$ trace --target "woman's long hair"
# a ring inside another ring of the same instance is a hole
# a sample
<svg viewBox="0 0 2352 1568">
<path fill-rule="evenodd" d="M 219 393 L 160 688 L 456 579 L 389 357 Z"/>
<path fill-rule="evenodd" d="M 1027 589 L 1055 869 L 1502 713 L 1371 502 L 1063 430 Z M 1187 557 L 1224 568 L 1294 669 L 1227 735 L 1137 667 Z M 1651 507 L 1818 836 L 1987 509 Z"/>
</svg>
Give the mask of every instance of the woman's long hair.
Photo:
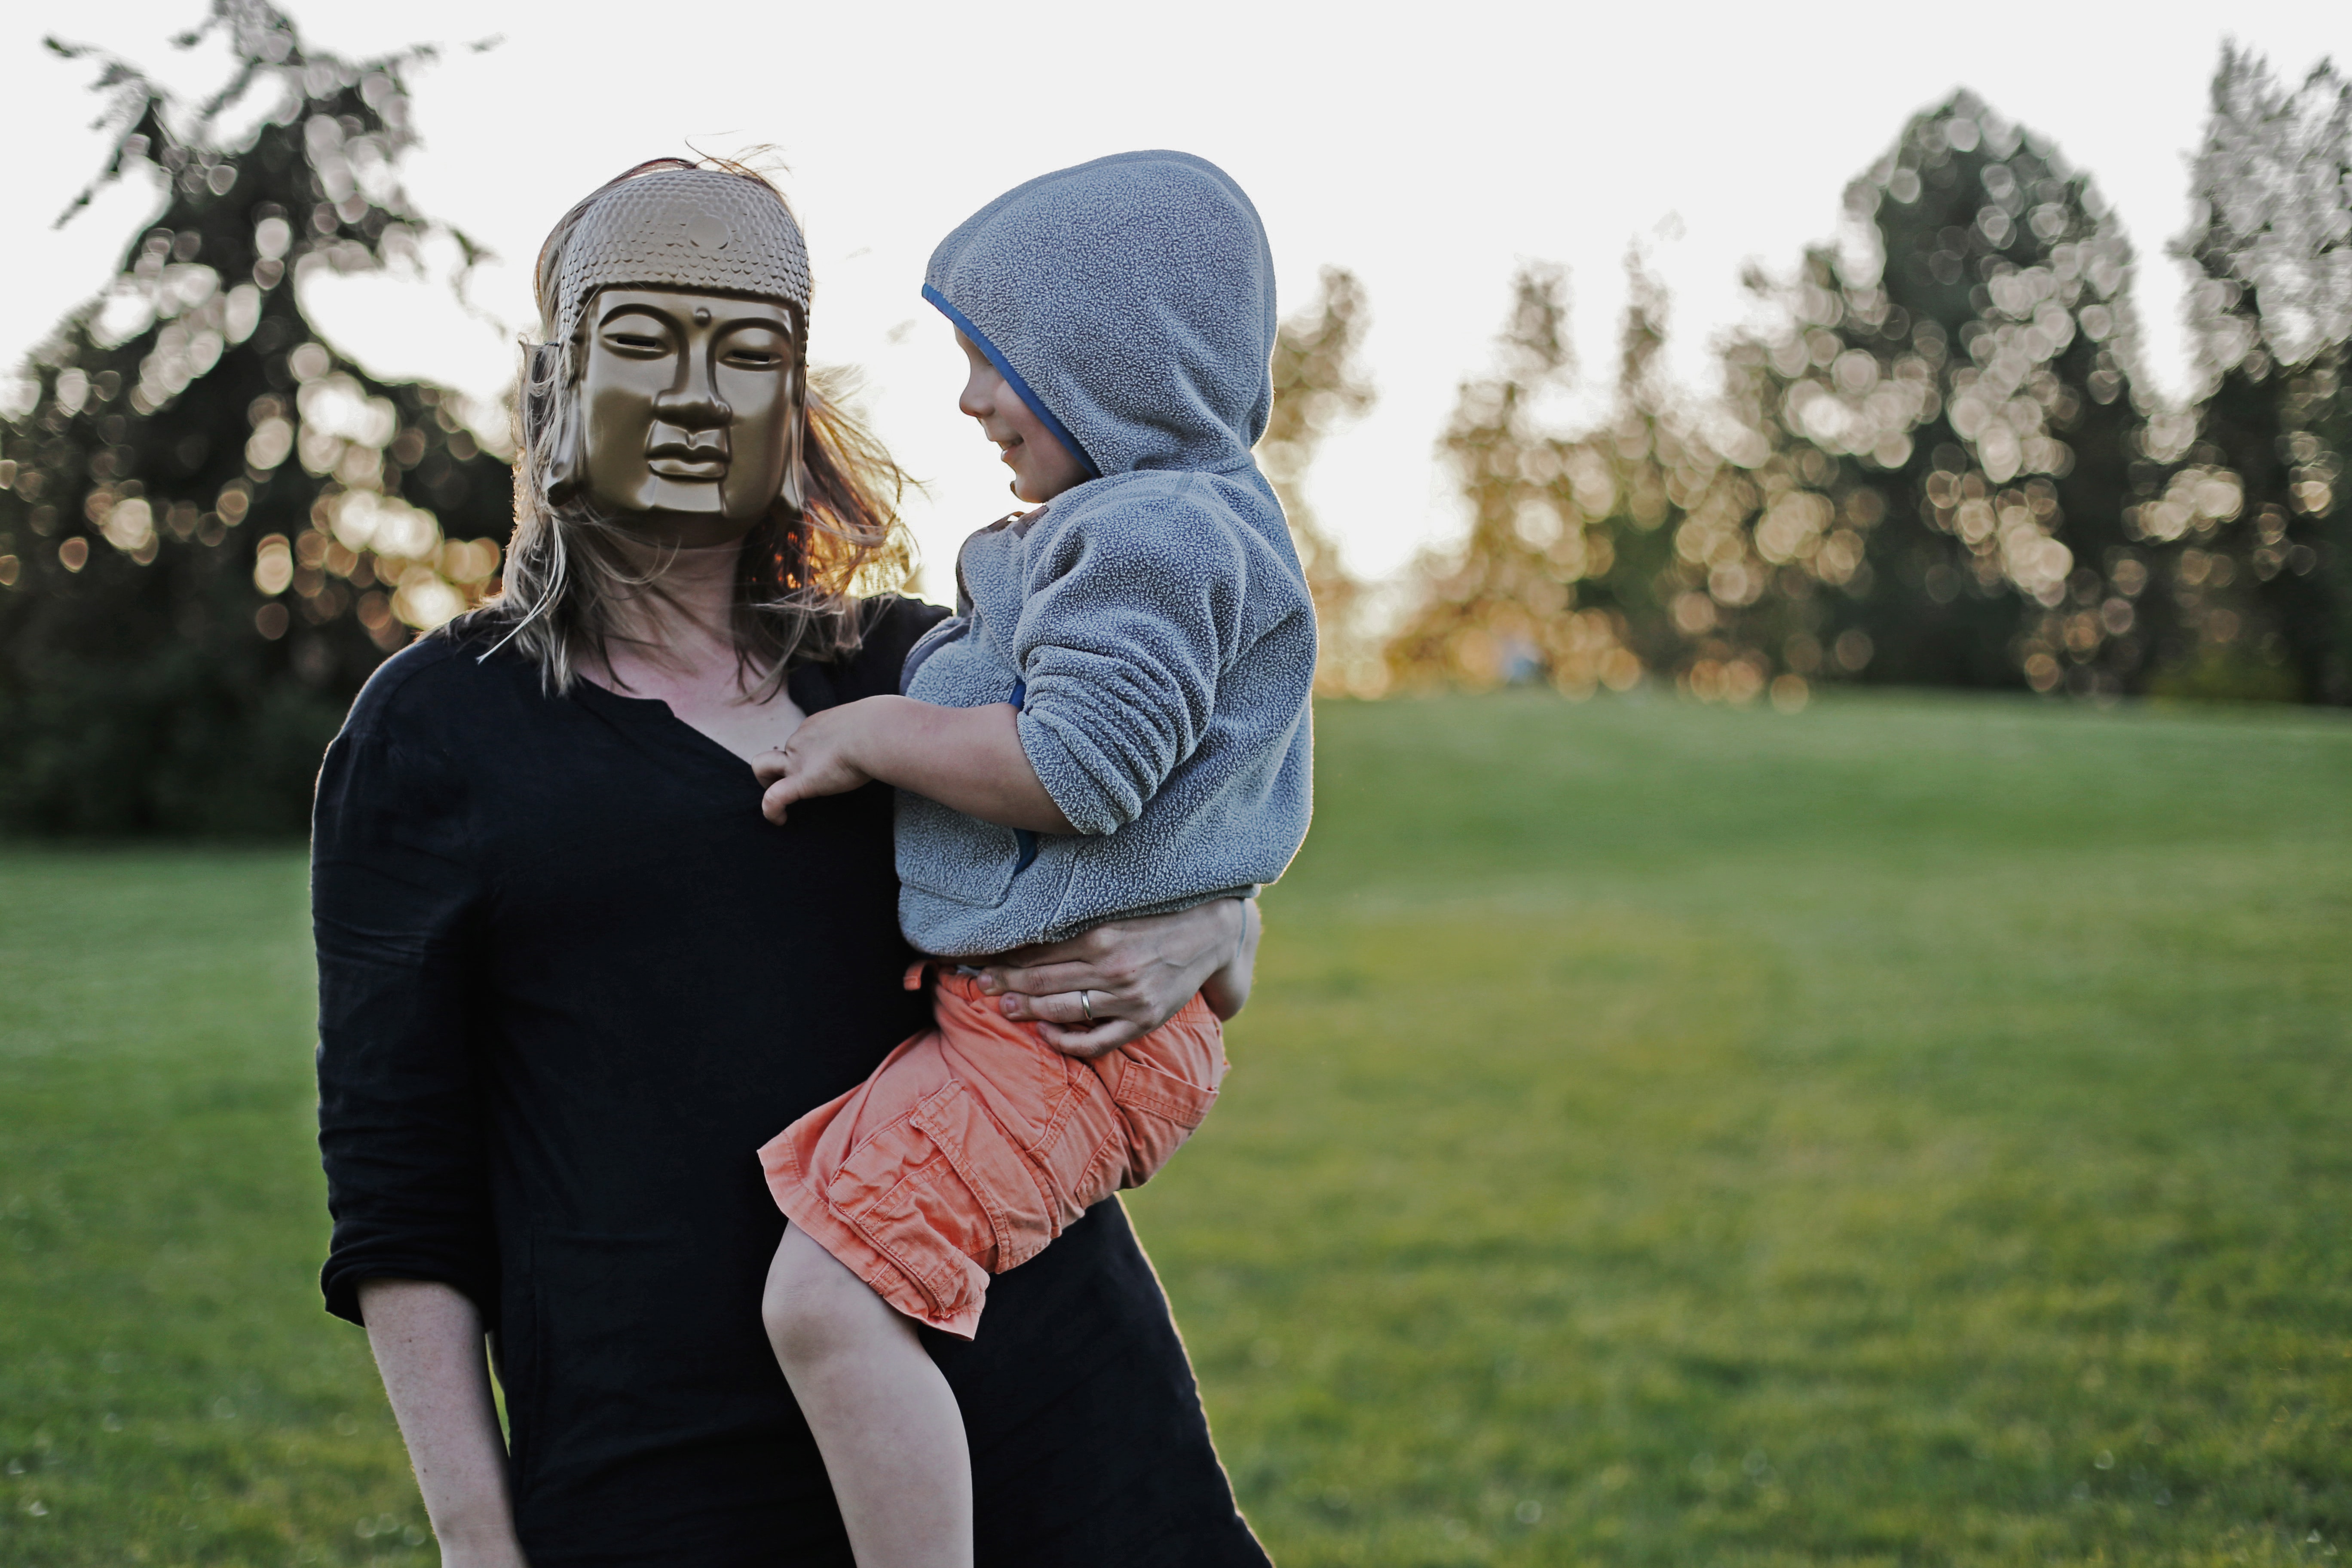
<svg viewBox="0 0 2352 1568">
<path fill-rule="evenodd" d="M 912 552 L 897 509 L 908 480 L 878 440 L 843 406 L 844 374 L 807 371 L 805 318 L 798 323 L 805 416 L 801 449 L 803 505 L 795 510 L 782 496 L 743 536 L 730 626 L 740 669 L 759 698 L 773 695 L 796 664 L 838 660 L 856 652 L 866 628 L 859 599 L 899 588 L 911 572 Z M 644 564 L 643 541 L 588 498 L 576 472 L 582 346 L 575 342 L 525 352 L 525 376 L 518 403 L 520 456 L 515 470 L 515 523 L 499 594 L 459 624 L 512 642 L 537 665 L 550 691 L 568 691 L 586 661 L 607 666 L 627 599 L 667 595 L 660 581 L 667 558 Z M 785 200 L 763 176 L 738 163 L 666 158 L 635 166 L 575 205 L 551 233 L 537 261 L 536 293 L 547 338 L 556 333 L 557 289 L 564 251 L 588 208 L 612 186 L 651 173 L 703 167 L 745 179 L 782 205 Z"/>
</svg>

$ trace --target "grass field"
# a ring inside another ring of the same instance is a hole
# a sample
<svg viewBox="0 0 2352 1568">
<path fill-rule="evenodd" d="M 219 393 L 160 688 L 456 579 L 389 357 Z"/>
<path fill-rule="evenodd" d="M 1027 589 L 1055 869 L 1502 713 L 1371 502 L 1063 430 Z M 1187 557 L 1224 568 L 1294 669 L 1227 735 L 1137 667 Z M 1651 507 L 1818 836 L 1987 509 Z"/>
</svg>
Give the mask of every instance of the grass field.
<svg viewBox="0 0 2352 1568">
<path fill-rule="evenodd" d="M 1269 906 L 1259 997 L 1232 1033 L 1236 1075 L 1194 1146 L 1130 1205 L 1174 1298 L 1244 1505 L 1283 1565 L 2335 1563 L 2352 1531 L 2352 723 L 2311 712 L 2108 712 L 1986 700 L 1843 699 L 1789 718 L 1677 705 L 1505 698 L 1327 708 L 1315 838 Z M 421 1517 L 358 1334 L 320 1314 L 311 1280 L 324 1230 L 309 1124 L 308 958 L 298 856 L 16 851 L 0 868 L 0 1563 L 431 1562 Z"/>
</svg>

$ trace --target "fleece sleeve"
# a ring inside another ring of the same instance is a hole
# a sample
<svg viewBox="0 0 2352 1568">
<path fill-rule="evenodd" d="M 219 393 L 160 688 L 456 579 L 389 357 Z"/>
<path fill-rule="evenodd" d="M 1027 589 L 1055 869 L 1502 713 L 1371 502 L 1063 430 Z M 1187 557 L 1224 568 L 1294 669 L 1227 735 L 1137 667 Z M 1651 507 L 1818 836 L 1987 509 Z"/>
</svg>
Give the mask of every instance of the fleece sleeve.
<svg viewBox="0 0 2352 1568">
<path fill-rule="evenodd" d="M 1073 520 L 1034 557 L 1013 647 L 1026 689 L 1019 728 L 1025 753 L 1049 795 L 1079 833 L 1105 835 L 1137 818 L 1168 777 L 1200 744 L 1238 643 L 1247 558 L 1234 530 L 1240 525 L 1213 500 L 1181 492 L 1118 499 Z"/>
<path fill-rule="evenodd" d="M 322 765 L 314 820 L 312 891 L 320 991 L 319 1098 L 320 1140 L 334 1228 L 321 1282 L 330 1311 L 358 1321 L 357 1284 L 371 1277 L 437 1280 L 459 1289 L 488 1314 L 496 1312 L 497 1272 L 486 1167 L 483 1089 L 467 1029 L 469 932 L 480 905 L 478 858 L 470 852 L 464 795 L 451 767 L 429 747 L 404 745 L 378 729 L 339 736 Z"/>
</svg>

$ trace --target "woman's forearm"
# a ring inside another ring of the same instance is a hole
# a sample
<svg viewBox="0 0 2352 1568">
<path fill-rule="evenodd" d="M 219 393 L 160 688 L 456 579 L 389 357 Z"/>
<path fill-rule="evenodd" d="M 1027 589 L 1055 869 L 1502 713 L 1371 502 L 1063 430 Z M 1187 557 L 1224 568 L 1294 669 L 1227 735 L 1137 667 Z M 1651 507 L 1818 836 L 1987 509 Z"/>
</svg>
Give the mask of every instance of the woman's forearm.
<svg viewBox="0 0 2352 1568">
<path fill-rule="evenodd" d="M 520 1568 L 525 1562 L 514 1531 L 504 1445 L 488 1376 L 481 1317 L 471 1300 L 449 1285 L 431 1281 L 378 1279 L 362 1282 L 358 1294 L 370 1342 L 447 1568 Z"/>
</svg>

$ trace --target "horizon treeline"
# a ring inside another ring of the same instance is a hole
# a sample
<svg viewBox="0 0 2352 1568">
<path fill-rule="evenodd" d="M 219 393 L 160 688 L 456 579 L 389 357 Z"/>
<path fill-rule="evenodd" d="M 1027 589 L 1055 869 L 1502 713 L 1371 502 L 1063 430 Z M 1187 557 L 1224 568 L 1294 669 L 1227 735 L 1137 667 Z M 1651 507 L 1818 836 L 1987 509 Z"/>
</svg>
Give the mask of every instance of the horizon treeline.
<svg viewBox="0 0 2352 1568">
<path fill-rule="evenodd" d="M 1696 398 L 1664 377 L 1667 298 L 1636 254 L 1609 413 L 1585 428 L 1551 428 L 1539 413 L 1576 374 L 1563 334 L 1567 279 L 1538 265 L 1516 278 L 1494 368 L 1466 382 L 1437 447 L 1466 501 L 1466 535 L 1378 591 L 1346 574 L 1340 525 L 1308 508 L 1303 486 L 1323 438 L 1373 400 L 1358 359 L 1370 311 L 1361 284 L 1339 268 L 1279 334 L 1274 415 L 1259 453 L 1286 505 L 1324 623 L 1326 693 L 1543 682 L 1572 695 L 1665 682 L 1699 700 L 1800 705 L 1821 681 L 2003 688 L 2106 699 L 2139 693 L 2352 703 L 2352 552 L 2337 497 L 2352 434 L 2352 88 L 2326 65 L 2289 88 L 2252 55 L 2224 50 L 2195 179 L 2202 216 L 2172 252 L 2195 267 L 2200 396 L 2176 411 L 2144 395 L 2128 289 L 2136 257 L 2086 172 L 1966 91 L 1916 118 L 1846 193 L 1846 237 L 1751 278 L 1757 323 L 1727 342 L 1717 395 Z M 204 103 L 179 104 L 130 61 L 52 44 L 98 66 L 115 150 L 95 183 L 155 176 L 164 207 L 127 246 L 116 276 L 37 346 L 0 411 L 0 828 L 103 834 L 283 832 L 302 827 L 318 759 L 360 686 L 385 656 L 494 591 L 511 518 L 510 413 L 434 385 L 376 381 L 307 322 L 295 285 L 316 269 L 415 268 L 428 244 L 479 252 L 408 202 L 397 165 L 415 141 L 404 77 L 430 49 L 356 62 L 311 50 L 268 0 L 212 0 L 203 37 L 229 45 L 232 79 Z"/>
<path fill-rule="evenodd" d="M 1415 592 L 1377 663 L 1326 661 L 1327 690 L 1546 682 L 1576 696 L 1662 679 L 1701 700 L 1801 705 L 1816 681 L 2023 689 L 2105 699 L 2139 694 L 2352 704 L 2352 515 L 2338 504 L 2352 434 L 2352 84 L 2326 62 L 2289 88 L 2252 54 L 2224 47 L 2204 142 L 2192 168 L 2198 220 L 2169 252 L 2198 269 L 2191 305 L 2200 384 L 2189 407 L 2171 410 L 2146 394 L 2128 289 L 2137 258 L 2094 182 L 2051 142 L 1965 90 L 1910 121 L 1888 152 L 1847 189 L 1845 242 L 1808 250 L 1785 277 L 1750 271 L 1756 322 L 1727 341 L 1718 396 L 1692 399 L 1664 383 L 1665 292 L 1634 253 L 1611 413 L 1583 430 L 1549 429 L 1533 411 L 1570 377 L 1562 274 L 1537 264 L 1518 273 L 1492 374 L 1465 383 L 1440 447 L 1467 504 L 1465 538 L 1420 560 Z"/>
</svg>

